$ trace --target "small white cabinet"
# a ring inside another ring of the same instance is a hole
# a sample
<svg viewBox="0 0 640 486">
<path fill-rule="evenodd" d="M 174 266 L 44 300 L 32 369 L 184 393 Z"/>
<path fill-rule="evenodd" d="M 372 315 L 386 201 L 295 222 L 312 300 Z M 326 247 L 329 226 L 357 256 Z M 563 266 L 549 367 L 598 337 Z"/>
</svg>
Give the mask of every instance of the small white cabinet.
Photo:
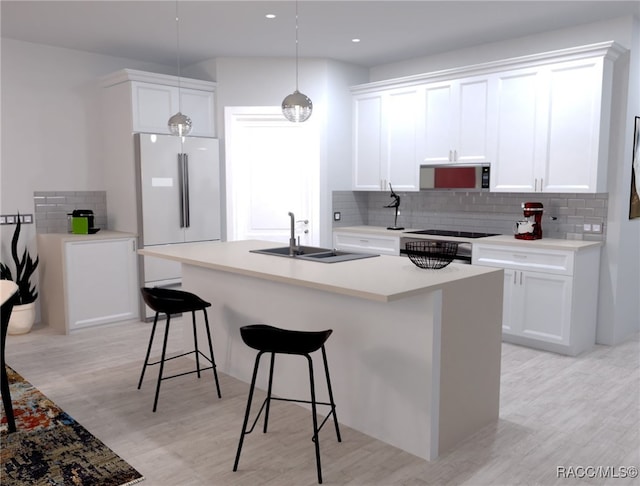
<svg viewBox="0 0 640 486">
<path fill-rule="evenodd" d="M 214 108 L 214 93 L 209 91 L 181 88 L 172 86 L 133 81 L 131 82 L 133 127 L 133 132 L 168 134 L 168 121 L 170 117 L 180 111 L 192 120 L 192 130 L 189 136 L 215 137 L 214 122 L 215 117 Z"/>
<path fill-rule="evenodd" d="M 474 242 L 472 264 L 504 268 L 503 331 L 503 337 L 505 341 L 575 356 L 595 345 L 597 309 L 598 281 L 600 247 L 595 245 L 578 251 L 537 248 L 533 245 L 503 246 Z"/>
<path fill-rule="evenodd" d="M 131 127 L 130 132 L 165 134 L 169 134 L 168 121 L 171 116 L 180 111 L 191 119 L 193 124 L 190 136 L 215 137 L 215 91 L 216 83 L 192 79 L 124 69 L 103 79 L 102 84 L 105 89 L 105 110 L 109 111 L 108 116 L 114 118 L 108 122 Z"/>
<path fill-rule="evenodd" d="M 492 109 L 494 94 L 494 80 L 487 76 L 479 76 L 432 83 L 423 86 L 424 92 L 422 115 L 424 119 L 423 136 L 423 151 L 421 162 L 428 164 L 449 163 L 453 162 L 468 163 L 492 162 L 493 134 Z"/>
<path fill-rule="evenodd" d="M 400 254 L 400 235 L 387 235 L 377 232 L 372 232 L 368 233 L 363 231 L 334 230 L 333 235 L 333 245 L 336 250 L 349 251 L 353 252 L 390 255 L 397 256 Z"/>
<path fill-rule="evenodd" d="M 357 94 L 353 99 L 354 132 L 353 155 L 353 186 L 354 190 L 388 191 L 390 183 L 396 191 L 419 191 L 419 164 L 418 157 L 420 90 L 415 87 L 410 87 Z"/>
<path fill-rule="evenodd" d="M 68 333 L 74 330 L 97 325 L 135 319 L 139 318 L 139 297 L 136 246 L 136 238 L 132 235 L 105 232 L 106 237 L 90 236 L 45 234 L 38 237 L 39 250 L 42 261 L 41 275 L 41 305 L 43 322 L 61 332 Z"/>
</svg>

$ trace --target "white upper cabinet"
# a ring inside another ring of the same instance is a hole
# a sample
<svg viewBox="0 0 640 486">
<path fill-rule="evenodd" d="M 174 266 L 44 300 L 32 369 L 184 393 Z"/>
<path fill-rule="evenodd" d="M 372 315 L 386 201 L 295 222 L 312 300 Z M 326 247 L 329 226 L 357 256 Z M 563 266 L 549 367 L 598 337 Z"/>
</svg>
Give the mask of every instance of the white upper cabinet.
<svg viewBox="0 0 640 486">
<path fill-rule="evenodd" d="M 543 71 L 546 91 L 542 93 L 546 103 L 541 115 L 548 120 L 548 131 L 545 140 L 543 163 L 540 186 L 543 192 L 606 192 L 605 178 L 607 154 L 601 153 L 600 146 L 607 146 L 608 135 L 601 133 L 601 121 L 604 129 L 609 130 L 609 114 L 610 94 L 609 89 L 605 107 L 603 103 L 604 84 L 603 73 L 604 57 L 600 57 L 552 65 Z"/>
<path fill-rule="evenodd" d="M 420 103 L 420 91 L 414 87 L 366 93 L 354 96 L 353 101 L 354 130 L 353 159 L 353 186 L 354 190 L 388 191 L 390 183 L 395 191 L 417 191 L 419 187 L 419 164 L 417 160 L 418 140 L 418 114 Z"/>
<path fill-rule="evenodd" d="M 543 104 L 540 97 L 541 84 L 538 68 L 531 68 L 500 73 L 495 75 L 497 82 L 497 101 L 495 105 L 497 128 L 495 155 L 491 163 L 491 191 L 534 192 L 537 186 L 537 160 L 542 159 L 541 132 L 546 132 L 544 121 L 537 116 Z"/>
<path fill-rule="evenodd" d="M 110 76 L 102 83 L 105 88 L 123 90 L 129 93 L 132 131 L 142 133 L 169 134 L 168 121 L 171 116 L 180 111 L 192 120 L 192 130 L 189 136 L 215 137 L 215 83 L 211 82 L 181 78 L 125 69 Z"/>
<path fill-rule="evenodd" d="M 537 62 L 534 66 L 496 73 L 497 86 L 495 158 L 492 162 L 491 191 L 583 193 L 606 192 L 606 175 L 611 95 L 612 62 L 621 52 L 617 46 L 606 43 L 595 47 L 587 46 L 564 55 L 561 62 Z"/>
<path fill-rule="evenodd" d="M 389 181 L 400 191 L 418 190 L 419 164 L 491 163 L 491 191 L 584 193 L 606 192 L 606 184 L 613 61 L 624 51 L 615 41 L 589 45 L 367 84 L 354 87 L 354 130 L 353 187 L 357 190 L 388 190 Z"/>
<path fill-rule="evenodd" d="M 421 162 L 428 164 L 459 162 L 466 163 L 491 162 L 492 135 L 491 110 L 494 95 L 493 82 L 488 76 L 482 76 L 427 84 L 424 88 L 424 105 L 421 113 L 424 119 L 423 135 L 424 139 L 423 152 Z"/>
<path fill-rule="evenodd" d="M 374 191 L 382 189 L 381 165 L 382 161 L 381 143 L 382 137 L 382 93 L 369 93 L 364 95 L 355 96 L 353 100 L 354 133 L 353 150 L 353 188 L 359 190 L 369 190 Z"/>
</svg>

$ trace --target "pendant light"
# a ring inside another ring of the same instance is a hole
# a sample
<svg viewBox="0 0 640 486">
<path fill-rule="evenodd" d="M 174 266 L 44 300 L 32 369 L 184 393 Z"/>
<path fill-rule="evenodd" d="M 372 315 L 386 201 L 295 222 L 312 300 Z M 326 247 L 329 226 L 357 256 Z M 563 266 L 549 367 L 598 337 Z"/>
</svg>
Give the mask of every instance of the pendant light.
<svg viewBox="0 0 640 486">
<path fill-rule="evenodd" d="M 310 99 L 298 90 L 298 12 L 298 1 L 296 0 L 295 25 L 295 38 L 296 56 L 295 60 L 296 66 L 296 88 L 293 93 L 285 97 L 282 103 L 282 112 L 287 119 L 292 122 L 304 122 L 312 115 L 312 103 Z"/>
<path fill-rule="evenodd" d="M 176 0 L 176 28 L 177 50 L 178 80 L 178 112 L 169 118 L 168 123 L 168 127 L 171 134 L 182 137 L 187 135 L 191 132 L 192 126 L 192 122 L 189 117 L 181 113 L 181 78 L 180 55 L 180 40 L 179 19 L 178 0 Z"/>
</svg>

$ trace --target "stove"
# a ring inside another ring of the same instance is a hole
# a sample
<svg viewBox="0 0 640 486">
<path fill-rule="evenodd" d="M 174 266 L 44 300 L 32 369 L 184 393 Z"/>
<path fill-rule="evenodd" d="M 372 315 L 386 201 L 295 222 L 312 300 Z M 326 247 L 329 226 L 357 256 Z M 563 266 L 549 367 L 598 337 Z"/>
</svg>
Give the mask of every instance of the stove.
<svg viewBox="0 0 640 486">
<path fill-rule="evenodd" d="M 471 238 L 471 239 L 487 237 L 492 236 L 496 236 L 496 234 L 479 232 L 473 232 L 450 230 L 428 229 L 424 230 L 408 231 L 403 234 L 413 234 L 430 235 L 439 236 L 456 237 Z"/>
</svg>

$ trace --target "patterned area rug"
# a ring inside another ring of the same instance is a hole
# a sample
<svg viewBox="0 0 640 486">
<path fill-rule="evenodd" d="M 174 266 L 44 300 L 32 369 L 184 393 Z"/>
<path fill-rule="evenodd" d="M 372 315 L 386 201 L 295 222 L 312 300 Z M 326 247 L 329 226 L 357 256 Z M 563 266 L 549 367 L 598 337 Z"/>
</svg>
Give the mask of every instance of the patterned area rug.
<svg viewBox="0 0 640 486">
<path fill-rule="evenodd" d="M 3 409 L 0 430 L 1 452 L 0 483 L 4 486 L 40 485 L 47 486 L 122 486 L 137 483 L 144 479 L 142 475 L 90 433 L 15 371 L 7 367 L 17 429 L 15 433 L 9 434 L 6 416 Z"/>
</svg>

